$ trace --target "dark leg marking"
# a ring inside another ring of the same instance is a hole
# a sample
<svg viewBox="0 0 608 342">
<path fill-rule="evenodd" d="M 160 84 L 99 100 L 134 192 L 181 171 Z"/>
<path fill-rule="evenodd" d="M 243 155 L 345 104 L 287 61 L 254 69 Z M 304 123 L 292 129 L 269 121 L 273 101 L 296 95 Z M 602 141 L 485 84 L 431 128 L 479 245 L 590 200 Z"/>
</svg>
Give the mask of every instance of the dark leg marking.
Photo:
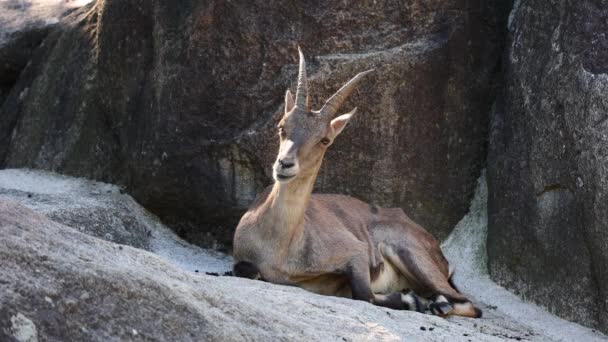
<svg viewBox="0 0 608 342">
<path fill-rule="evenodd" d="M 345 272 L 351 286 L 352 298 L 356 300 L 361 300 L 371 302 L 373 298 L 373 293 L 371 289 L 370 283 L 370 279 L 369 270 L 365 269 L 362 270 L 351 264 L 346 267 L 346 272 Z"/>
<path fill-rule="evenodd" d="M 403 294 L 402 295 L 402 300 L 408 303 L 409 305 L 409 310 L 414 310 L 418 312 L 423 313 L 426 311 L 425 305 L 421 302 L 420 297 L 413 292 L 414 291 L 410 291 Z M 412 299 L 413 301 L 413 306 L 412 303 Z"/>
<path fill-rule="evenodd" d="M 389 295 L 382 295 L 378 294 L 374 295 L 373 304 L 380 306 L 389 308 L 397 310 L 410 310 L 419 312 L 424 313 L 425 309 L 419 297 L 411 291 L 406 293 L 396 292 Z"/>
<path fill-rule="evenodd" d="M 261 279 L 261 275 L 257 266 L 249 262 L 241 261 L 233 266 L 233 272 L 234 276 L 246 278 L 251 279 Z"/>
<path fill-rule="evenodd" d="M 376 265 L 374 265 L 370 266 L 370 275 L 372 283 L 374 281 L 375 281 L 384 269 L 385 267 L 384 262 L 381 261 L 381 262 Z"/>
<path fill-rule="evenodd" d="M 429 306 L 429 308 L 432 314 L 443 317 L 449 315 L 453 310 L 453 308 L 449 303 L 445 302 L 432 302 Z"/>
<path fill-rule="evenodd" d="M 395 292 L 389 295 L 376 295 L 373 301 L 373 304 L 380 306 L 389 308 L 397 310 L 410 310 L 409 304 L 404 302 L 401 298 L 402 294 L 398 292 Z"/>
<path fill-rule="evenodd" d="M 432 314 L 439 316 L 444 317 L 448 315 L 453 311 L 453 307 L 445 296 L 441 295 L 435 295 L 431 297 L 432 303 L 428 305 L 430 310 Z"/>
<path fill-rule="evenodd" d="M 396 252 L 405 269 L 410 272 L 417 283 L 421 287 L 418 291 L 426 293 L 431 293 L 448 295 L 452 298 L 462 300 L 468 300 L 465 296 L 460 293 L 450 285 L 448 278 L 444 275 L 436 264 L 432 261 L 428 255 L 419 255 L 418 258 L 422 258 L 425 269 L 420 268 L 421 261 L 417 260 L 409 249 L 405 248 L 401 248 Z"/>
<path fill-rule="evenodd" d="M 424 312 L 424 307 L 417 296 L 411 291 L 405 293 L 397 292 L 387 295 L 374 294 L 371 289 L 370 280 L 370 271 L 367 263 L 359 263 L 360 267 L 356 267 L 356 263 L 347 265 L 345 272 L 350 284 L 352 296 L 353 299 L 366 301 L 379 306 L 400 310 L 415 310 L 419 312 Z"/>
<path fill-rule="evenodd" d="M 453 281 L 453 274 L 449 276 L 448 281 L 449 285 L 453 288 L 458 292 L 460 292 L 460 291 L 455 285 Z"/>
<path fill-rule="evenodd" d="M 447 295 L 438 294 L 431 297 L 432 302 L 429 306 L 429 310 L 434 314 L 443 317 L 450 315 L 455 315 L 476 318 L 481 318 L 483 313 L 480 309 L 473 305 L 471 301 L 467 299 L 464 300 L 460 298 L 453 298 Z"/>
</svg>

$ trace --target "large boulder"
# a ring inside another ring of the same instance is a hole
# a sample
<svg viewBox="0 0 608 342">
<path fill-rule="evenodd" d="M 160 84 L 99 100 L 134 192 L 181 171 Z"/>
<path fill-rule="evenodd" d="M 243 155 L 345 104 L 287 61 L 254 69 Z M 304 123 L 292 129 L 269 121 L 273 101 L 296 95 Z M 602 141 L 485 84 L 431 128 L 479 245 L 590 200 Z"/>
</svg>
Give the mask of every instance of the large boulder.
<svg viewBox="0 0 608 342">
<path fill-rule="evenodd" d="M 151 221 L 128 195 L 122 194 L 118 187 L 107 184 L 85 180 L 79 180 L 46 172 L 27 170 L 10 170 L 0 170 L 0 199 L 19 202 L 36 211 L 44 214 L 52 220 L 74 228 L 84 233 L 113 242 L 147 250 L 151 249 L 152 232 Z"/>
<path fill-rule="evenodd" d="M 489 227 L 488 248 L 490 272 L 496 281 L 565 318 L 608 331 L 608 66 L 608 8 L 605 1 L 583 0 L 556 1 L 532 0 L 516 2 L 510 21 L 509 47 L 505 54 L 506 81 L 503 95 L 498 100 L 492 120 L 488 166 L 489 198 Z"/>
<path fill-rule="evenodd" d="M 59 223 L 72 228 L 79 232 L 115 243 L 146 250 L 171 260 L 177 265 L 189 271 L 202 271 L 223 273 L 231 269 L 231 258 L 223 253 L 194 246 L 181 239 L 157 218 L 142 207 L 130 196 L 117 186 L 81 178 L 75 178 L 38 170 L 7 169 L 0 171 L 0 200 L 17 202 Z"/>
<path fill-rule="evenodd" d="M 0 105 L 2 104 L 19 77 L 21 72 L 30 60 L 35 50 L 52 29 L 60 22 L 61 18 L 71 11 L 86 4 L 92 0 L 47 0 L 43 1 L 21 0 L 5 0 L 0 3 Z"/>
<path fill-rule="evenodd" d="M 185 271 L 149 252 L 101 240 L 78 232 L 14 203 L 0 200 L 0 330 L 0 341 L 106 341 L 110 340 L 149 341 L 224 341 L 259 340 L 294 341 L 419 341 L 500 341 L 505 338 L 518 340 L 547 341 L 546 337 L 530 333 L 525 327 L 509 325 L 504 318 L 478 320 L 453 317 L 449 320 L 430 315 L 382 308 L 360 301 L 315 295 L 298 288 L 230 277 L 214 277 Z"/>
<path fill-rule="evenodd" d="M 493 82 L 500 56 L 507 1 L 426 1 L 345 3 L 341 2 L 306 3 L 267 0 L 235 2 L 199 0 L 181 1 L 179 6 L 168 0 L 101 0 L 73 13 L 46 39 L 0 109 L 0 167 L 34 167 L 123 184 L 136 199 L 191 240 L 204 244 L 231 241 L 234 225 L 257 193 L 271 182 L 270 167 L 277 149 L 276 124 L 281 114 L 284 91 L 295 83 L 297 71 L 296 43 L 302 47 L 308 59 L 313 105 L 317 107 L 355 73 L 374 67 L 376 71 L 351 97 L 344 109 L 359 106 L 357 117 L 328 153 L 315 190 L 349 194 L 382 206 L 398 206 L 442 239 L 466 211 L 486 154 L 485 141 Z"/>
</svg>

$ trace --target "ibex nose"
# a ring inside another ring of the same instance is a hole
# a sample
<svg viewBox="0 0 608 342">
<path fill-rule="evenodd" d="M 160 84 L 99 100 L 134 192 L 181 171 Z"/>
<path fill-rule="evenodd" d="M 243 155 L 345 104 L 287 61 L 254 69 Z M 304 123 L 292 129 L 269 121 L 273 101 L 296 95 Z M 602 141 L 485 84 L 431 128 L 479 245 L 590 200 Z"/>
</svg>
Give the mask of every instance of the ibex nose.
<svg viewBox="0 0 608 342">
<path fill-rule="evenodd" d="M 292 167 L 296 164 L 293 161 L 289 160 L 280 159 L 279 162 L 280 166 L 285 169 L 287 169 Z"/>
</svg>

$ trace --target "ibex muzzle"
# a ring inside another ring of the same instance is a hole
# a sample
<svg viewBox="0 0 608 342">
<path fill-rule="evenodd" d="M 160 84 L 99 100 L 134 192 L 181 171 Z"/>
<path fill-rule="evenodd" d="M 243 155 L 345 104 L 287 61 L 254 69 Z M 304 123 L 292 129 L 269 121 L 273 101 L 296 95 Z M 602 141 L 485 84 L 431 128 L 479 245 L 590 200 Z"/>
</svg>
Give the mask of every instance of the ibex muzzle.
<svg viewBox="0 0 608 342">
<path fill-rule="evenodd" d="M 451 284 L 449 266 L 433 236 L 413 221 L 399 208 L 382 208 L 367 204 L 355 198 L 339 195 L 311 194 L 325 152 L 356 111 L 337 116 L 337 111 L 368 71 L 359 74 L 337 91 L 318 112 L 308 109 L 308 90 L 304 57 L 300 50 L 300 67 L 295 100 L 289 89 L 285 96 L 285 113 L 278 126 L 280 149 L 273 167 L 274 184 L 259 195 L 241 220 L 235 232 L 233 254 L 235 275 L 282 284 L 295 285 L 320 294 L 343 296 L 390 308 L 423 311 L 429 309 L 433 314 L 444 316 L 453 314 L 470 317 L 481 317 L 481 312 Z"/>
<path fill-rule="evenodd" d="M 275 163 L 273 167 L 273 176 L 276 181 L 283 182 L 288 182 L 296 177 L 299 171 L 298 152 L 299 146 L 292 140 L 285 140 L 281 145 L 280 150 Z"/>
</svg>

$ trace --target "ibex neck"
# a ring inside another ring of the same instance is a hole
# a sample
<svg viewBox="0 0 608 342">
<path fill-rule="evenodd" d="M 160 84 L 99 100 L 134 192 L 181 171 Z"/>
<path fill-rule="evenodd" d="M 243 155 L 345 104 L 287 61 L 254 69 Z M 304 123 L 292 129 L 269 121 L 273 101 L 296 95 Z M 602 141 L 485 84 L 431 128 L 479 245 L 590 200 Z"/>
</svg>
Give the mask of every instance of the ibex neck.
<svg viewBox="0 0 608 342">
<path fill-rule="evenodd" d="M 267 208 L 266 217 L 272 231 L 272 237 L 279 240 L 290 241 L 298 236 L 302 228 L 305 214 L 310 198 L 316 177 L 316 174 L 304 177 L 299 177 L 286 184 L 275 182 L 272 190 L 266 202 Z"/>
<path fill-rule="evenodd" d="M 297 224 L 301 222 L 310 198 L 316 177 L 312 176 L 294 179 L 292 182 L 285 184 L 275 182 L 271 196 L 271 207 L 281 218 L 285 220 L 283 223 Z"/>
</svg>

